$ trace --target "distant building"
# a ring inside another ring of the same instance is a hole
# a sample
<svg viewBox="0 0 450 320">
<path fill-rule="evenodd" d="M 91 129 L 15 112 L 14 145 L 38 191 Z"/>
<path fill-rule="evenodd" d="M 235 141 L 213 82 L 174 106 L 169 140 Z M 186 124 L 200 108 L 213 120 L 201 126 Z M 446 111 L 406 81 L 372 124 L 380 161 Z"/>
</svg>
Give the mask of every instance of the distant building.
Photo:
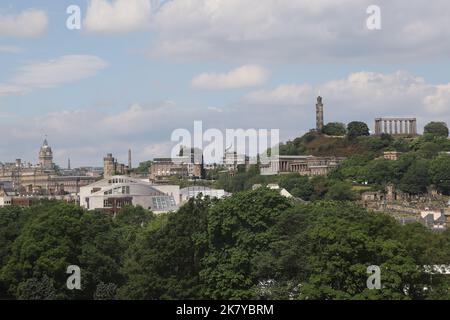
<svg viewBox="0 0 450 320">
<path fill-rule="evenodd" d="M 249 157 L 245 155 L 239 154 L 235 151 L 226 151 L 223 158 L 223 163 L 221 164 L 226 170 L 231 171 L 236 171 L 238 170 L 238 166 L 242 165 L 243 166 L 247 169 L 249 165 Z"/>
<path fill-rule="evenodd" d="M 384 151 L 383 155 L 384 159 L 388 160 L 397 161 L 400 156 L 403 153 L 396 151 Z"/>
<path fill-rule="evenodd" d="M 150 174 L 149 178 L 152 183 L 169 183 L 169 178 L 174 176 L 181 178 L 188 178 L 189 174 L 188 166 L 181 163 L 177 163 L 173 162 L 171 158 L 155 158 L 150 168 Z"/>
<path fill-rule="evenodd" d="M 376 118 L 375 121 L 375 134 L 378 135 L 384 134 L 395 135 L 410 135 L 414 136 L 417 135 L 417 118 Z"/>
<path fill-rule="evenodd" d="M 115 159 L 111 153 L 108 153 L 106 157 L 104 157 L 103 162 L 104 166 L 103 167 L 103 175 L 104 177 L 108 177 L 116 175 L 121 175 L 128 174 L 130 170 L 129 165 L 127 167 L 125 164 L 120 163 Z M 129 164 L 131 163 L 131 152 L 129 149 L 129 153 L 128 155 L 129 159 Z"/>
<path fill-rule="evenodd" d="M 113 176 L 101 180 L 87 186 L 81 188 L 80 193 L 80 205 L 88 210 L 101 210 L 107 213 L 114 214 L 118 213 L 123 206 L 130 205 L 136 206 L 139 205 L 156 213 L 162 213 L 172 211 L 176 211 L 178 207 L 175 197 L 178 196 L 173 191 L 161 189 L 144 181 L 126 176 Z M 178 186 L 174 186 L 175 190 L 178 187 Z"/>
<path fill-rule="evenodd" d="M 182 203 L 188 201 L 189 199 L 198 197 L 200 194 L 204 197 L 209 196 L 207 197 L 221 199 L 225 197 L 230 196 L 231 194 L 222 189 L 213 189 L 208 187 L 200 186 L 190 186 L 192 187 L 187 187 L 180 190 L 180 194 L 181 200 Z"/>
<path fill-rule="evenodd" d="M 32 194 L 36 196 L 61 195 L 69 193 L 78 193 L 80 187 L 94 182 L 98 179 L 93 175 L 89 175 L 86 171 L 63 169 L 59 169 L 53 162 L 53 152 L 46 139 L 45 139 L 38 153 L 39 162 L 36 166 L 29 163 L 24 163 L 20 158 L 11 163 L 0 163 L 0 184 L 3 182 L 8 182 L 12 184 L 12 188 L 20 194 Z"/>
<path fill-rule="evenodd" d="M 328 174 L 332 170 L 338 167 L 339 165 L 346 158 L 340 157 L 326 157 L 304 156 L 278 156 L 273 159 L 269 160 L 269 163 L 260 165 L 260 169 L 261 175 L 274 175 L 286 173 L 298 173 L 305 176 L 323 176 Z"/>
<path fill-rule="evenodd" d="M 39 153 L 39 163 L 42 169 L 47 170 L 51 170 L 54 168 L 53 157 L 52 149 L 51 148 L 48 144 L 47 139 L 45 139 Z"/>
<path fill-rule="evenodd" d="M 200 179 L 204 177 L 204 167 L 202 151 L 194 148 L 182 148 L 179 155 L 175 158 L 155 158 L 149 170 L 149 178 L 151 183 L 162 184 L 170 182 L 170 177 L 174 177 L 196 179 Z"/>
</svg>

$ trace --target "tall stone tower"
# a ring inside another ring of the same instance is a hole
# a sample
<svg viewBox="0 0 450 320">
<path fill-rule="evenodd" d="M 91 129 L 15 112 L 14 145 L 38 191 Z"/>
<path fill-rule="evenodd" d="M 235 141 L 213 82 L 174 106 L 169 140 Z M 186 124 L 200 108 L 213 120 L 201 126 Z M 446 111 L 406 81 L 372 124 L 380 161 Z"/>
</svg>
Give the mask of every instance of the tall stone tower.
<svg viewBox="0 0 450 320">
<path fill-rule="evenodd" d="M 41 146 L 39 154 L 39 161 L 41 168 L 46 170 L 53 169 L 53 156 L 51 147 L 48 144 L 47 139 L 45 139 L 42 146 Z"/>
<path fill-rule="evenodd" d="M 104 166 L 104 177 L 109 177 L 115 174 L 116 169 L 115 160 L 111 153 L 108 153 L 106 157 L 105 156 L 103 160 Z"/>
<path fill-rule="evenodd" d="M 131 170 L 132 168 L 132 162 L 131 153 L 131 149 L 129 149 L 128 152 L 128 169 Z"/>
<path fill-rule="evenodd" d="M 324 112 L 322 98 L 321 96 L 318 96 L 317 100 L 316 109 L 316 129 L 318 132 L 322 132 L 324 125 Z"/>
</svg>

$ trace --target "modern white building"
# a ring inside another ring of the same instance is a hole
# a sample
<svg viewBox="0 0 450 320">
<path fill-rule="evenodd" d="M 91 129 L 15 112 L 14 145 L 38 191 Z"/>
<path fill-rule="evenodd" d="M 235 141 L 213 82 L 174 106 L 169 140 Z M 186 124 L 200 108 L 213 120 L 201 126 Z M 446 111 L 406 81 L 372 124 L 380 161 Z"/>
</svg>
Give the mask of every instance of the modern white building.
<svg viewBox="0 0 450 320">
<path fill-rule="evenodd" d="M 152 185 L 148 182 L 126 176 L 112 176 L 81 188 L 80 191 L 80 205 L 89 210 L 94 210 L 99 209 L 112 214 L 116 214 L 123 207 L 127 205 L 131 205 L 135 206 L 139 205 L 156 213 L 161 213 L 178 210 L 179 186 L 156 186 Z"/>
</svg>

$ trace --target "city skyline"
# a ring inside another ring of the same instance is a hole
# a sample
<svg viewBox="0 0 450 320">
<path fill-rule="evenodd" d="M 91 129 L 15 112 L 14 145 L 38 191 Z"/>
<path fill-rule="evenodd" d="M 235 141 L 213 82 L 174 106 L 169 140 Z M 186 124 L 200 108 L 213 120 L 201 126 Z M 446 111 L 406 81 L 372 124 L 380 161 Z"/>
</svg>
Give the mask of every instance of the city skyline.
<svg viewBox="0 0 450 320">
<path fill-rule="evenodd" d="M 374 131 L 374 119 L 380 117 L 417 117 L 419 133 L 427 122 L 435 120 L 449 122 L 450 81 L 448 74 L 450 45 L 443 41 L 448 34 L 450 4 L 444 1 L 429 3 L 414 0 L 409 7 L 401 6 L 400 1 L 380 1 L 382 30 L 367 30 L 366 25 L 368 1 L 349 0 L 343 3 L 332 3 L 328 1 L 280 3 L 272 0 L 254 5 L 254 1 L 215 1 L 211 0 L 163 1 L 156 7 L 157 1 L 137 0 L 125 1 L 130 10 L 120 10 L 122 1 L 34 1 L 2 1 L 0 12 L 0 123 L 7 137 L 0 145 L 0 162 L 13 162 L 17 157 L 35 164 L 37 152 L 46 134 L 54 150 L 55 163 L 64 167 L 70 157 L 72 166 L 101 166 L 103 156 L 112 151 L 121 162 L 126 162 L 128 150 L 132 148 L 134 164 L 171 153 L 170 133 L 177 128 L 191 128 L 194 120 L 202 120 L 207 128 L 257 128 L 281 128 L 280 139 L 284 141 L 300 136 L 315 126 L 314 102 L 319 92 L 324 98 L 326 123 L 331 121 L 348 122 L 358 120 L 366 122 Z M 82 30 L 70 30 L 66 28 L 67 7 L 77 5 L 81 8 Z"/>
</svg>

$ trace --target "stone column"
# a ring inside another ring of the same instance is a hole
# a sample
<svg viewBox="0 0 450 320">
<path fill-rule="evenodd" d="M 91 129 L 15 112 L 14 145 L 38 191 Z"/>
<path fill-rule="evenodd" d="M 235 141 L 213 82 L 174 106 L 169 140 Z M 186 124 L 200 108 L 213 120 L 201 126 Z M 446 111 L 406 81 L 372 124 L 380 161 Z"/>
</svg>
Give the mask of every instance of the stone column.
<svg viewBox="0 0 450 320">
<path fill-rule="evenodd" d="M 389 120 L 389 134 L 392 134 L 393 132 L 393 124 L 392 120 Z"/>
</svg>

